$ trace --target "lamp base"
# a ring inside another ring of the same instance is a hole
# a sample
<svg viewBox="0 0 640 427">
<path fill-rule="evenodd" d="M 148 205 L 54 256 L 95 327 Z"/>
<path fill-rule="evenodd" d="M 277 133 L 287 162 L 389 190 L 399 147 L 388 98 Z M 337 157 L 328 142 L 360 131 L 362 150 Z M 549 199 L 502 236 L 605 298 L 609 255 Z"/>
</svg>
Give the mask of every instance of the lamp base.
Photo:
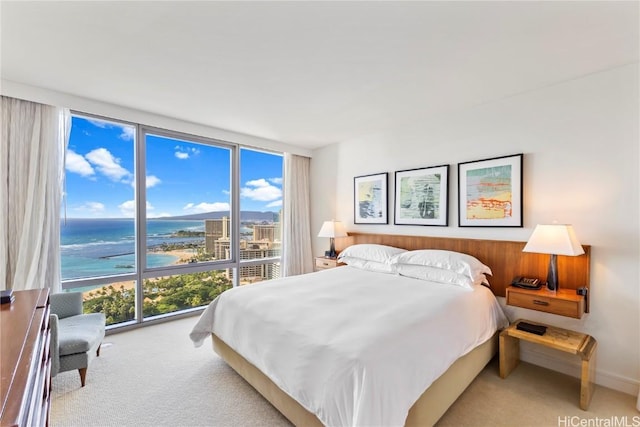
<svg viewBox="0 0 640 427">
<path fill-rule="evenodd" d="M 330 258 L 336 258 L 337 256 L 337 254 L 335 248 L 335 242 L 334 238 L 330 238 L 330 250 L 327 252 L 325 252 L 325 256 L 327 256 Z"/>
<path fill-rule="evenodd" d="M 559 286 L 558 286 L 557 263 L 557 255 L 551 253 L 549 264 L 547 278 L 547 289 L 551 291 L 557 291 Z"/>
</svg>

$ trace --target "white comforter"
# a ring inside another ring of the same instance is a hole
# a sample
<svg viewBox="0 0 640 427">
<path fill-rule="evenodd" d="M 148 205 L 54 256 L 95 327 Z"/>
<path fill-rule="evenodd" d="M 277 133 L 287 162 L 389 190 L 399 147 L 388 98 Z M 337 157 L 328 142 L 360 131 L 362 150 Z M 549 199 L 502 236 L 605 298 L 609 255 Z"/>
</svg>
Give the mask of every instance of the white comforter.
<svg viewBox="0 0 640 427">
<path fill-rule="evenodd" d="M 478 286 L 472 290 L 389 274 L 369 272 L 346 266 L 301 276 L 289 277 L 228 290 L 214 300 L 204 312 L 190 335 L 197 347 L 212 332 L 259 369 L 277 385 L 328 426 L 390 426 L 403 425 L 410 408 L 425 390 L 457 359 L 491 337 L 495 331 L 509 324 L 493 294 L 486 287 Z"/>
</svg>

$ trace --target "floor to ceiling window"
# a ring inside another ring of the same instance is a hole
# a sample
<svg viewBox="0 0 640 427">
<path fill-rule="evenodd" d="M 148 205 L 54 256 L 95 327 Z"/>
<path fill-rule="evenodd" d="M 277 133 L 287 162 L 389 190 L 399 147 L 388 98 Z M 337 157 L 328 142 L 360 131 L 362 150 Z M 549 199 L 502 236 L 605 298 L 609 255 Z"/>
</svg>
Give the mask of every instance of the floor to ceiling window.
<svg viewBox="0 0 640 427">
<path fill-rule="evenodd" d="M 103 118 L 74 113 L 66 160 L 65 197 L 61 227 L 61 242 L 63 289 L 83 291 L 85 312 L 104 312 L 109 325 L 132 323 L 204 306 L 231 286 L 278 277 L 281 251 L 280 224 L 282 197 L 282 155 L 241 147 L 235 144 Z"/>
<path fill-rule="evenodd" d="M 242 148 L 240 152 L 240 177 L 242 186 L 240 192 L 241 221 L 240 238 L 240 258 L 243 265 L 240 269 L 239 280 L 240 285 L 280 277 L 280 258 L 282 250 L 281 220 L 282 212 L 282 175 L 283 159 L 280 155 Z M 265 259 L 272 260 L 265 263 Z"/>
</svg>

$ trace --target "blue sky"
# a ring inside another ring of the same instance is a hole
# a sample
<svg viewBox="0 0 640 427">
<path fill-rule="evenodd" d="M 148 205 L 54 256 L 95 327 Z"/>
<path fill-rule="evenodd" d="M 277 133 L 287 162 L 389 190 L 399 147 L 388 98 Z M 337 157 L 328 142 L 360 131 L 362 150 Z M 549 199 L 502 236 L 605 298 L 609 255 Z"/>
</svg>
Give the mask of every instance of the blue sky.
<svg viewBox="0 0 640 427">
<path fill-rule="evenodd" d="M 134 127 L 118 123 L 108 122 L 74 116 L 66 158 L 65 192 L 67 218 L 112 218 L 133 217 L 135 207 L 134 196 Z M 146 149 L 147 217 L 173 216 L 215 211 L 229 210 L 230 198 L 230 151 L 222 147 L 217 147 L 148 134 Z M 282 203 L 282 156 L 242 148 L 241 153 L 241 210 L 270 211 L 279 211 Z"/>
</svg>

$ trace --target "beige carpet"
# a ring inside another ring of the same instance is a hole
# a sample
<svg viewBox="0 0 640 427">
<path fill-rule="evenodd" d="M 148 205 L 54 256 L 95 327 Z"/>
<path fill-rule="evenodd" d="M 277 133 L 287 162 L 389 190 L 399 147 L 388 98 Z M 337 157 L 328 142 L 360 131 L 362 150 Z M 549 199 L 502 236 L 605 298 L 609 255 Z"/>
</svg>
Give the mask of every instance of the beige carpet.
<svg viewBox="0 0 640 427">
<path fill-rule="evenodd" d="M 63 372 L 53 379 L 51 426 L 289 426 L 289 422 L 212 352 L 210 339 L 200 348 L 195 349 L 187 336 L 197 318 L 187 318 L 162 324 L 107 336 L 99 358 L 94 360 L 88 371 L 86 387 L 80 388 L 78 372 Z M 640 423 L 640 414 L 635 409 L 635 399 L 631 396 L 600 387 L 596 389 L 589 412 L 578 408 L 579 380 L 538 367 L 523 362 L 505 381 L 499 378 L 495 359 L 484 370 L 439 422 L 438 426 L 576 426 L 574 415 L 583 419 L 626 417 L 627 425 L 632 425 L 635 416 Z M 568 423 L 559 423 L 559 418 L 568 417 Z"/>
</svg>

